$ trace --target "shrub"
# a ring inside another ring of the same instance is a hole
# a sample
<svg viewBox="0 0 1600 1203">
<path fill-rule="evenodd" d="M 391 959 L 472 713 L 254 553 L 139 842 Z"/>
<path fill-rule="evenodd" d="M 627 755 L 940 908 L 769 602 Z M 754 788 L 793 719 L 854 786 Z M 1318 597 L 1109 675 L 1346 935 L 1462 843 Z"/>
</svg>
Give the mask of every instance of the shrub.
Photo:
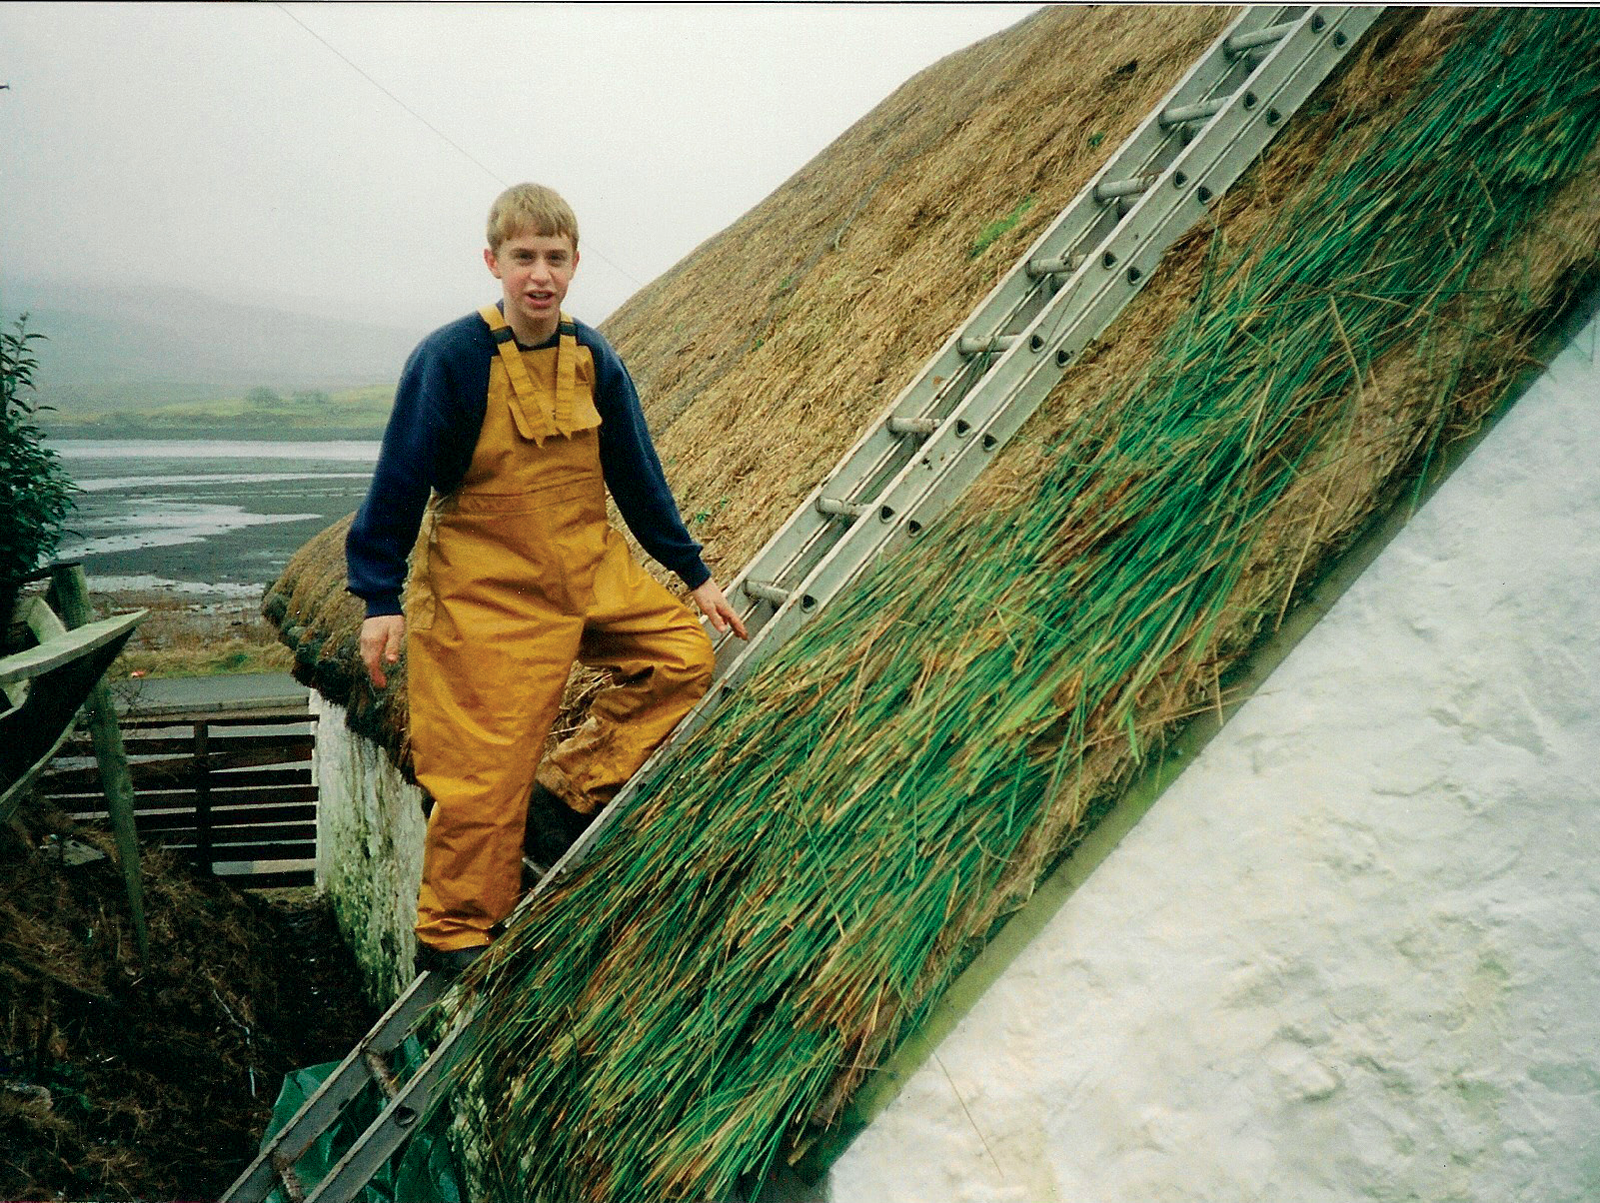
<svg viewBox="0 0 1600 1203">
<path fill-rule="evenodd" d="M 30 344 L 46 336 L 28 330 L 26 313 L 14 321 L 14 330 L 0 330 L 0 626 L 8 620 L 15 593 L 25 579 L 53 555 L 64 532 L 75 488 L 56 454 L 43 445 L 43 435 L 33 419 L 42 406 L 32 397 L 37 361 Z"/>
</svg>

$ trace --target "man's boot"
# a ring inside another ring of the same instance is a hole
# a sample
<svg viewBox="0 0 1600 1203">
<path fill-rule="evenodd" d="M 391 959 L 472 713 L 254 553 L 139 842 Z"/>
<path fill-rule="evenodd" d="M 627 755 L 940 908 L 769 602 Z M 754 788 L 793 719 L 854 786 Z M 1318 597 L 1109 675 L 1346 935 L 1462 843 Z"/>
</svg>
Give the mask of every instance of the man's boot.
<svg viewBox="0 0 1600 1203">
<path fill-rule="evenodd" d="M 546 869 L 553 866 L 589 825 L 594 816 L 581 814 L 573 810 L 564 800 L 541 784 L 535 783 L 530 797 L 525 832 L 524 849 L 528 858 Z"/>
</svg>

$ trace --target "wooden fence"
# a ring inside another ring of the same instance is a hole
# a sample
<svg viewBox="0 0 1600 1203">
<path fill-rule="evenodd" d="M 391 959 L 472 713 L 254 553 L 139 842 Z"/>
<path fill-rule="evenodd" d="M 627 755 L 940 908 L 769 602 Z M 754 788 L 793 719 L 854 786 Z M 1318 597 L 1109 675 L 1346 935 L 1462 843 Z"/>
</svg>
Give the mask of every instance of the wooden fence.
<svg viewBox="0 0 1600 1203">
<path fill-rule="evenodd" d="M 317 793 L 311 762 L 316 719 L 301 710 L 197 716 L 122 717 L 120 724 L 135 791 L 135 819 L 141 841 L 161 843 L 189 855 L 201 870 L 247 886 L 309 884 L 313 878 Z M 73 819 L 95 821 L 108 818 L 99 773 L 86 737 L 76 736 L 64 746 L 52 769 L 41 778 L 39 788 Z"/>
</svg>

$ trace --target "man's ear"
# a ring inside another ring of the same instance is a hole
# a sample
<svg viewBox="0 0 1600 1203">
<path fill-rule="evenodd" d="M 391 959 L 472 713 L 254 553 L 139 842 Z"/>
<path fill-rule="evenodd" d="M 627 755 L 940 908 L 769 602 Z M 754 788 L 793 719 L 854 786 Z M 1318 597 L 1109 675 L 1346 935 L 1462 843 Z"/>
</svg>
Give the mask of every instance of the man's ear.
<svg viewBox="0 0 1600 1203">
<path fill-rule="evenodd" d="M 483 252 L 484 260 L 491 274 L 497 279 L 501 279 L 501 272 L 498 266 L 496 255 L 493 249 L 486 247 Z"/>
</svg>

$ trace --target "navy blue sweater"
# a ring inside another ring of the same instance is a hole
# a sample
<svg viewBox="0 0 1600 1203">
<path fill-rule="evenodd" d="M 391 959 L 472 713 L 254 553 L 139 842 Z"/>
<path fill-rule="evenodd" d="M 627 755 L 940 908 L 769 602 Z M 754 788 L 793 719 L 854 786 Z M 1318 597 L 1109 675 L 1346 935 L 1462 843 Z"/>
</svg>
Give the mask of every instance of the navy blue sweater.
<svg viewBox="0 0 1600 1203">
<path fill-rule="evenodd" d="M 474 313 L 438 329 L 421 342 L 405 364 L 371 484 L 346 540 L 349 591 L 365 600 L 367 615 L 399 614 L 409 555 L 431 492 L 448 494 L 460 486 L 471 461 L 486 410 L 490 366 L 498 351 L 486 323 Z M 693 589 L 710 577 L 697 544 L 684 527 L 646 427 L 635 388 L 619 356 L 595 329 L 576 321 L 577 341 L 591 350 L 595 367 L 595 404 L 602 420 L 597 440 L 604 479 L 628 527 L 644 549 Z M 541 347 L 558 345 L 556 335 Z"/>
</svg>

